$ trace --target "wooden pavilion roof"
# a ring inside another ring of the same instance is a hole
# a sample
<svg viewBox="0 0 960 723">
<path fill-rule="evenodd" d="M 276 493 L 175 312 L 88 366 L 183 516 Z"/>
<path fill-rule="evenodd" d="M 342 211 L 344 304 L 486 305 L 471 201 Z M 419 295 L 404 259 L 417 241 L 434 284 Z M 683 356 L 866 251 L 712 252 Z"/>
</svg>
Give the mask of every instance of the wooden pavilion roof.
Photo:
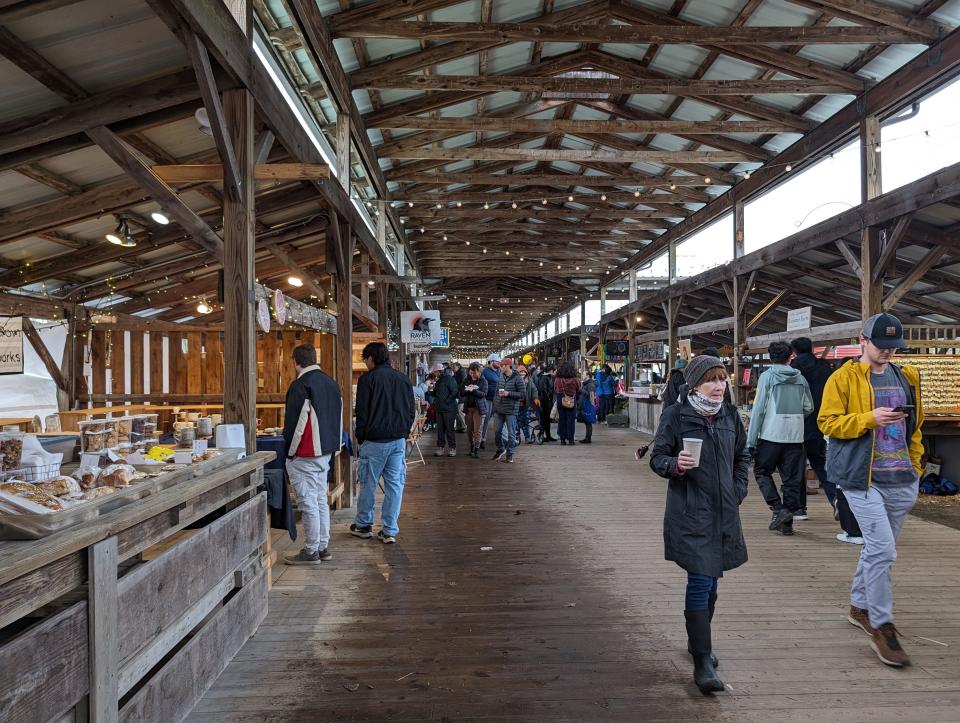
<svg viewBox="0 0 960 723">
<path fill-rule="evenodd" d="M 589 294 L 727 209 L 732 188 L 755 194 L 782 178 L 787 162 L 799 168 L 849 137 L 850 128 L 835 119 L 857 102 L 888 110 L 909 91 L 885 87 L 882 81 L 923 53 L 941 54 L 960 18 L 945 0 L 830 2 L 826 0 L 567 0 L 371 0 L 252 0 L 259 33 L 273 45 L 277 64 L 334 150 L 349 140 L 352 193 L 387 215 L 387 243 L 406 236 L 410 261 L 428 293 L 449 296 L 440 304 L 443 318 L 463 324 L 478 314 L 452 298 L 521 299 L 526 314 L 511 314 L 470 341 L 497 346 Z M 218 162 L 215 140 L 199 132 L 193 114 L 204 102 L 191 57 L 174 31 L 183 0 L 0 0 L 0 272 L 0 285 L 164 320 L 188 320 L 197 298 L 215 293 L 222 186 L 219 182 L 169 183 L 184 214 L 163 228 L 149 218 L 160 198 L 122 166 L 105 138 L 87 132 L 105 126 L 147 165 Z M 294 267 L 323 283 L 325 206 L 322 185 L 303 180 L 258 184 L 258 277 L 279 286 Z M 139 246 L 127 250 L 103 242 L 120 212 L 127 214 Z M 296 160 L 288 141 L 262 133 L 260 150 L 269 162 Z M 219 48 L 209 48 L 219 89 L 236 81 Z M 841 250 L 828 259 L 800 259 L 791 272 L 810 276 L 801 263 L 840 265 Z M 378 247 L 356 209 L 356 226 Z M 336 107 L 348 108 L 349 124 L 338 122 Z"/>
</svg>

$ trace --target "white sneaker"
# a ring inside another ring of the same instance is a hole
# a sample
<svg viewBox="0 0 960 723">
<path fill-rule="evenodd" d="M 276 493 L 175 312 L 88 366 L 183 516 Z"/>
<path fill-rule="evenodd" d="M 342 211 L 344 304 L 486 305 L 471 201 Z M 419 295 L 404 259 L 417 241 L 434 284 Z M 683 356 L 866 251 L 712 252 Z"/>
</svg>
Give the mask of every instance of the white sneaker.
<svg viewBox="0 0 960 723">
<path fill-rule="evenodd" d="M 456 457 L 456 449 L 450 449 L 448 453 L 447 454 L 448 457 Z"/>
<path fill-rule="evenodd" d="M 857 545 L 863 545 L 864 541 L 862 537 L 849 536 L 847 532 L 841 532 L 836 535 L 836 538 L 839 542 Z"/>
<path fill-rule="evenodd" d="M 435 457 L 440 457 L 444 456 L 444 448 L 438 448 L 435 453 Z"/>
</svg>

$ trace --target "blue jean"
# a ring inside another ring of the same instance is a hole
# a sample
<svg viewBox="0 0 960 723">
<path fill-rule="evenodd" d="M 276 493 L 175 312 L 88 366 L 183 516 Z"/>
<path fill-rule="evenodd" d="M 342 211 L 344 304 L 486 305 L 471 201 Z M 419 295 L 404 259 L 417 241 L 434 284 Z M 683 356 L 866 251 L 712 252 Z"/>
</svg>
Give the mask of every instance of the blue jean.
<svg viewBox="0 0 960 723">
<path fill-rule="evenodd" d="M 517 422 L 517 415 L 505 415 L 495 411 L 495 437 L 497 449 L 506 449 L 508 457 L 512 457 L 516 446 Z"/>
<path fill-rule="evenodd" d="M 575 437 L 576 417 L 576 407 L 572 408 L 567 408 L 562 405 L 563 394 L 557 394 L 555 401 L 558 411 L 558 418 L 557 433 L 560 440 L 565 440 L 569 442 L 573 442 Z"/>
<path fill-rule="evenodd" d="M 522 434 L 525 440 L 529 441 L 530 437 L 529 411 L 526 406 L 520 408 L 517 420 L 518 429 Z"/>
<path fill-rule="evenodd" d="M 702 574 L 696 573 L 688 572 L 688 578 L 685 597 L 685 610 L 694 611 L 707 610 L 709 606 L 709 600 L 710 596 L 716 596 L 718 587 L 718 578 Z"/>
<path fill-rule="evenodd" d="M 384 495 L 381 511 L 381 519 L 383 530 L 386 534 L 397 535 L 400 531 L 397 523 L 402 501 L 406 472 L 406 440 L 402 438 L 385 442 L 364 441 L 360 447 L 358 477 L 359 475 L 359 491 L 355 524 L 359 527 L 371 526 L 374 521 L 375 494 L 378 481 L 382 474 L 384 482 Z"/>
</svg>

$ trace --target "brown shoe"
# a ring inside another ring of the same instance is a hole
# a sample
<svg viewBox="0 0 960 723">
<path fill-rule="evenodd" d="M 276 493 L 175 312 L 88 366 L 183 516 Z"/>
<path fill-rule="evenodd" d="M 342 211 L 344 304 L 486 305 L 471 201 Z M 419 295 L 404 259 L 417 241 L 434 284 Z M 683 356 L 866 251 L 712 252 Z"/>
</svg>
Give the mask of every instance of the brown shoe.
<svg viewBox="0 0 960 723">
<path fill-rule="evenodd" d="M 860 628 L 868 635 L 872 635 L 874 630 L 869 623 L 868 610 L 851 605 L 849 609 L 848 616 L 847 618 L 850 623 Z"/>
<path fill-rule="evenodd" d="M 896 667 L 902 667 L 910 664 L 909 658 L 903 650 L 897 638 L 897 631 L 893 623 L 884 623 L 872 632 L 871 648 L 876 652 L 879 659 L 885 664 Z"/>
</svg>

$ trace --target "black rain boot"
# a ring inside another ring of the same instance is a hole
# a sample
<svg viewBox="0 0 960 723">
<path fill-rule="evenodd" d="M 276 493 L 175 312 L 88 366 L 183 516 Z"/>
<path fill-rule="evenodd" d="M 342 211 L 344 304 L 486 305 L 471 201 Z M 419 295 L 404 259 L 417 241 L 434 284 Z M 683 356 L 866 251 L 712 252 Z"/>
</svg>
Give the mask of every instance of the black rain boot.
<svg viewBox="0 0 960 723">
<path fill-rule="evenodd" d="M 717 594 L 708 594 L 708 607 L 709 619 L 712 625 L 717 598 Z M 719 667 L 719 661 L 711 649 L 711 661 L 714 667 L 715 668 Z M 688 652 L 692 657 L 694 654 L 692 645 L 688 643 Z"/>
<path fill-rule="evenodd" d="M 697 686 L 704 695 L 722 691 L 726 688 L 717 675 L 711 659 L 711 638 L 710 617 L 709 609 L 699 611 L 685 611 L 686 628 L 688 636 L 688 646 L 692 653 L 694 661 L 694 679 Z"/>
</svg>

